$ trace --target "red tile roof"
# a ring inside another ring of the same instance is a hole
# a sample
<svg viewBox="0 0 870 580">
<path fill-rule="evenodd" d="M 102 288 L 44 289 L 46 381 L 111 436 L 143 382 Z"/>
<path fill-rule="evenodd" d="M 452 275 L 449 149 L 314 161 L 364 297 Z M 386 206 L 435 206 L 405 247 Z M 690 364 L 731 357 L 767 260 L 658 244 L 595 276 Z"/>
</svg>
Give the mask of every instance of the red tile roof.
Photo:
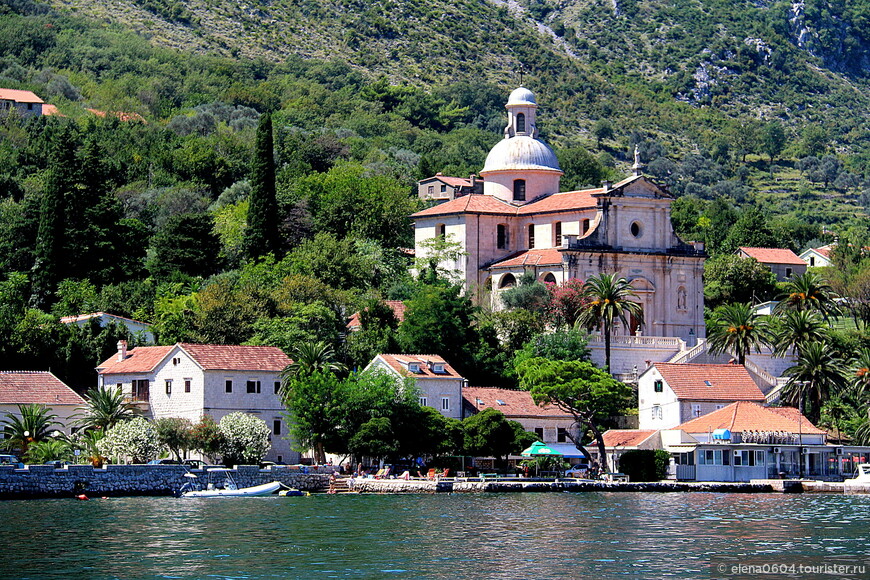
<svg viewBox="0 0 870 580">
<path fill-rule="evenodd" d="M 462 379 L 461 375 L 440 356 L 431 354 L 380 354 L 375 357 L 375 360 L 380 359 L 384 362 L 400 376 L 406 376 L 433 379 Z M 444 363 L 444 373 L 434 373 L 427 363 Z M 408 371 L 408 364 L 414 362 L 419 363 L 420 369 L 420 373 L 412 373 Z"/>
<path fill-rule="evenodd" d="M 46 116 L 56 116 L 65 117 L 58 109 L 55 105 L 49 104 L 43 104 L 42 109 L 42 114 Z"/>
<path fill-rule="evenodd" d="M 690 434 L 695 433 L 706 433 L 721 428 L 728 429 L 733 432 L 748 431 L 784 431 L 788 433 L 825 434 L 825 431 L 815 426 L 796 409 L 788 407 L 777 408 L 771 407 L 764 407 L 754 402 L 738 401 L 718 410 L 691 420 L 675 428 Z"/>
<path fill-rule="evenodd" d="M 31 91 L 0 88 L 0 100 L 9 100 L 21 103 L 44 103 L 44 101 Z"/>
<path fill-rule="evenodd" d="M 0 371 L 0 404 L 42 404 L 50 407 L 54 405 L 82 405 L 85 401 L 68 386 L 50 372 L 40 371 Z"/>
<path fill-rule="evenodd" d="M 392 309 L 394 314 L 399 322 L 400 323 L 404 321 L 404 315 L 406 307 L 403 301 L 395 300 L 388 300 L 383 302 Z M 358 329 L 361 327 L 360 316 L 360 312 L 355 312 L 350 318 L 346 326 L 349 329 Z"/>
<path fill-rule="evenodd" d="M 584 190 L 551 194 L 545 197 L 537 199 L 517 209 L 517 215 L 523 215 L 548 212 L 565 211 L 596 208 L 598 204 L 598 198 L 594 195 L 599 195 L 605 192 L 602 188 Z"/>
<path fill-rule="evenodd" d="M 616 447 L 636 447 L 651 437 L 657 430 L 621 429 L 613 429 L 605 432 L 603 436 L 605 447 L 611 448 Z"/>
<path fill-rule="evenodd" d="M 774 248 L 740 247 L 740 252 L 751 258 L 755 258 L 758 262 L 766 264 L 788 264 L 805 266 L 805 262 L 790 249 Z"/>
<path fill-rule="evenodd" d="M 499 214 L 512 215 L 516 213 L 516 207 L 493 196 L 476 194 L 459 197 L 455 199 L 415 213 L 410 217 L 421 217 L 465 213 Z"/>
<path fill-rule="evenodd" d="M 749 373 L 743 366 L 734 364 L 683 364 L 653 363 L 655 367 L 680 400 L 727 401 L 765 401 L 765 397 L 756 384 Z"/>
<path fill-rule="evenodd" d="M 554 248 L 547 248 L 543 249 L 535 249 L 522 251 L 515 253 L 501 261 L 494 263 L 488 267 L 492 268 L 547 265 L 558 265 L 562 264 L 562 256 L 558 249 Z"/>
<path fill-rule="evenodd" d="M 467 406 L 480 411 L 490 407 L 500 411 L 508 418 L 517 417 L 544 417 L 571 418 L 570 414 L 553 405 L 538 406 L 534 402 L 530 393 L 526 391 L 489 387 L 464 387 L 462 391 L 463 398 Z"/>
<path fill-rule="evenodd" d="M 129 351 L 125 360 L 119 362 L 116 354 L 98 367 L 101 374 L 146 373 L 151 371 L 177 346 L 187 353 L 204 370 L 253 371 L 262 371 L 281 372 L 291 361 L 283 351 L 275 346 L 208 345 L 179 343 L 171 346 L 137 347 Z"/>
<path fill-rule="evenodd" d="M 448 176 L 444 176 L 440 174 L 435 174 L 437 175 L 421 180 L 423 182 L 427 182 L 433 180 L 438 180 L 443 182 L 448 185 L 453 186 L 471 186 L 471 180 L 467 178 L 461 178 Z M 482 177 L 479 181 L 483 181 Z"/>
<path fill-rule="evenodd" d="M 812 248 L 815 252 L 826 258 L 830 258 L 831 252 L 835 246 L 834 244 L 830 244 L 816 248 Z"/>
</svg>

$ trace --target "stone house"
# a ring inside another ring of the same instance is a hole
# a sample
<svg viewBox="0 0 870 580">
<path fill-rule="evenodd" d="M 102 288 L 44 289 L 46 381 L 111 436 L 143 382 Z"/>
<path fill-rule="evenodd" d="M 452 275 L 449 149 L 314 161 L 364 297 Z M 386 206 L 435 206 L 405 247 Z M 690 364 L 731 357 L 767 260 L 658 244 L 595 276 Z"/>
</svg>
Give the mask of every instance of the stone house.
<svg viewBox="0 0 870 580">
<path fill-rule="evenodd" d="M 15 109 L 24 118 L 37 116 L 41 116 L 44 103 L 44 101 L 31 91 L 0 88 L 0 110 L 8 110 Z"/>
<path fill-rule="evenodd" d="M 734 364 L 682 364 L 654 363 L 638 377 L 638 401 L 639 429 L 644 430 L 672 429 L 685 422 L 718 410 L 736 401 L 765 402 L 765 397 L 745 367 Z"/>
<path fill-rule="evenodd" d="M 482 190 L 483 180 L 478 178 L 476 175 L 472 175 L 468 178 L 464 178 L 445 176 L 440 173 L 436 173 L 436 175 L 419 181 L 417 185 L 418 191 L 418 197 L 423 200 L 432 201 L 439 203 L 452 200 L 458 197 L 475 193 L 481 193 Z"/>
<path fill-rule="evenodd" d="M 278 462 L 299 463 L 299 452 L 291 451 L 284 407 L 279 397 L 280 373 L 292 361 L 279 348 L 264 346 L 211 345 L 180 343 L 168 346 L 137 347 L 129 351 L 125 342 L 120 340 L 117 354 L 97 367 L 100 386 L 119 386 L 128 399 L 136 403 L 148 418 L 175 417 L 186 418 L 195 423 L 206 414 L 218 421 L 231 412 L 246 412 L 264 420 L 272 431 L 272 448 L 264 459 Z"/>
<path fill-rule="evenodd" d="M 553 405 L 537 406 L 528 391 L 490 387 L 465 387 L 462 392 L 463 400 L 463 420 L 487 408 L 493 408 L 503 413 L 507 419 L 519 422 L 526 431 L 536 434 L 539 440 L 555 448 L 557 444 L 565 444 L 566 448 L 556 447 L 560 451 L 576 451 L 568 434 L 578 438 L 580 429 L 570 414 Z"/>
<path fill-rule="evenodd" d="M 777 248 L 740 247 L 738 251 L 739 256 L 745 258 L 753 258 L 770 268 L 775 275 L 778 282 L 786 281 L 794 275 L 801 275 L 805 273 L 807 268 L 807 263 L 789 249 Z"/>
<path fill-rule="evenodd" d="M 0 418 L 10 415 L 20 416 L 18 410 L 18 405 L 31 404 L 40 404 L 47 407 L 57 416 L 56 420 L 59 424 L 56 429 L 68 435 L 72 433 L 73 423 L 72 417 L 85 402 L 83 398 L 49 371 L 0 371 Z"/>
<path fill-rule="evenodd" d="M 440 356 L 429 354 L 379 354 L 363 370 L 383 370 L 401 379 L 412 377 L 419 392 L 419 402 L 421 406 L 433 407 L 446 417 L 462 419 L 462 392 L 467 380 L 462 376 Z"/>
</svg>

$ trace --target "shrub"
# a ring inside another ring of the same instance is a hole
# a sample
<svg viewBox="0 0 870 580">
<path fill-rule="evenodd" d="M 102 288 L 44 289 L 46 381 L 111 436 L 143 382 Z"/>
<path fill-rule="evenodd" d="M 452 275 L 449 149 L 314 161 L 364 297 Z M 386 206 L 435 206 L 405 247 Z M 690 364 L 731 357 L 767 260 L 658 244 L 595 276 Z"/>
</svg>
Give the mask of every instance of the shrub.
<svg viewBox="0 0 870 580">
<path fill-rule="evenodd" d="M 224 464 L 228 466 L 243 464 L 257 464 L 269 450 L 271 446 L 270 439 L 271 431 L 264 421 L 252 415 L 236 411 L 225 416 L 220 421 L 218 426 L 222 439 L 220 449 Z"/>
<path fill-rule="evenodd" d="M 157 432 L 152 423 L 142 417 L 138 417 L 127 421 L 119 423 L 107 431 L 106 436 L 96 445 L 103 455 L 114 458 L 130 460 L 134 463 L 144 463 L 159 454 L 160 448 Z"/>
</svg>

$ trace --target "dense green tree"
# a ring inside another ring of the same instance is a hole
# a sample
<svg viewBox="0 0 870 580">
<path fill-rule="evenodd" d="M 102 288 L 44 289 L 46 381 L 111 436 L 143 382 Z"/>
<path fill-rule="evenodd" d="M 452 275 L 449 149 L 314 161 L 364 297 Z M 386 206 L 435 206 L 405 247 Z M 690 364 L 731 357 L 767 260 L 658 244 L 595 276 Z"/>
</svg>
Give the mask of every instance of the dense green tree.
<svg viewBox="0 0 870 580">
<path fill-rule="evenodd" d="M 816 271 L 808 271 L 803 274 L 793 276 L 786 282 L 784 291 L 777 306 L 777 310 L 804 310 L 815 311 L 826 320 L 830 317 L 840 315 L 840 309 L 836 301 L 839 297 L 833 290 L 829 282 Z"/>
<path fill-rule="evenodd" d="M 635 294 L 633 289 L 626 279 L 615 274 L 602 274 L 588 279 L 583 287 L 583 296 L 587 300 L 585 308 L 577 320 L 577 325 L 588 329 L 599 328 L 604 337 L 605 345 L 605 369 L 610 370 L 610 354 L 611 334 L 614 323 L 620 320 L 627 326 L 629 325 L 629 316 L 633 317 L 639 324 L 643 325 L 643 312 L 640 304 L 632 300 Z"/>
<path fill-rule="evenodd" d="M 784 128 L 779 121 L 772 121 L 763 126 L 761 133 L 761 145 L 763 152 L 769 156 L 771 165 L 775 158 L 782 152 L 785 147 L 787 140 Z"/>
<path fill-rule="evenodd" d="M 527 442 L 524 438 L 518 437 L 518 432 L 513 425 L 514 421 L 508 420 L 502 412 L 493 408 L 488 408 L 463 420 L 462 424 L 465 440 L 465 452 L 470 455 L 479 456 L 493 456 L 500 464 L 505 464 L 509 454 L 519 454 Z M 520 432 L 524 431 L 520 427 Z"/>
<path fill-rule="evenodd" d="M 575 146 L 557 150 L 557 156 L 561 167 L 564 172 L 561 182 L 562 190 L 574 190 L 586 187 L 598 187 L 602 180 L 611 177 L 611 171 L 603 165 L 584 148 Z"/>
<path fill-rule="evenodd" d="M 191 448 L 192 444 L 192 433 L 193 425 L 189 419 L 173 417 L 163 417 L 155 420 L 153 424 L 157 437 L 159 443 L 167 448 L 175 456 L 176 460 L 181 461 L 185 451 Z"/>
<path fill-rule="evenodd" d="M 291 352 L 292 361 L 282 372 L 282 377 L 292 377 L 298 375 L 304 376 L 319 372 L 340 373 L 346 371 L 344 365 L 335 361 L 336 357 L 333 347 L 325 342 L 309 343 L 298 344 Z"/>
<path fill-rule="evenodd" d="M 152 242 L 154 254 L 150 260 L 149 269 L 156 277 L 167 277 L 176 272 L 193 276 L 206 276 L 214 273 L 218 265 L 219 241 L 212 232 L 213 223 L 210 216 L 202 214 L 181 214 L 169 218 L 164 226 L 155 235 Z"/>
<path fill-rule="evenodd" d="M 596 145 L 600 149 L 604 140 L 613 139 L 614 135 L 613 127 L 609 120 L 605 119 L 598 119 L 593 125 L 591 132 L 596 141 Z"/>
<path fill-rule="evenodd" d="M 358 330 L 348 333 L 346 340 L 345 349 L 352 366 L 362 368 L 378 354 L 393 352 L 398 350 L 396 331 L 399 325 L 399 321 L 391 307 L 377 298 L 370 298 L 364 302 L 358 313 L 360 326 Z"/>
<path fill-rule="evenodd" d="M 500 295 L 501 300 L 505 307 L 509 309 L 524 309 L 534 313 L 543 314 L 547 309 L 551 299 L 549 290 L 545 284 L 537 279 L 533 273 L 527 272 L 521 276 L 518 285 L 503 291 Z"/>
<path fill-rule="evenodd" d="M 704 265 L 704 292 L 705 306 L 714 309 L 722 305 L 735 302 L 747 302 L 755 304 L 772 299 L 776 292 L 776 277 L 770 269 L 753 258 L 743 258 L 733 254 L 721 254 L 706 261 Z"/>
<path fill-rule="evenodd" d="M 761 317 L 756 314 L 751 304 L 745 303 L 733 303 L 719 307 L 713 314 L 712 320 L 708 327 L 708 341 L 709 349 L 712 354 L 730 353 L 736 357 L 737 363 L 741 365 L 745 364 L 746 357 L 753 349 L 757 350 L 769 343 L 768 331 Z"/>
<path fill-rule="evenodd" d="M 632 393 L 630 388 L 614 379 L 606 372 L 596 368 L 589 362 L 581 361 L 555 361 L 542 358 L 535 358 L 524 361 L 517 368 L 521 388 L 530 392 L 537 405 L 551 404 L 570 414 L 578 424 L 591 433 L 594 441 L 598 448 L 598 458 L 606 458 L 603 434 L 613 417 L 620 414 L 633 405 Z M 585 453 L 581 440 L 574 440 L 576 447 Z"/>
<path fill-rule="evenodd" d="M 573 329 L 560 329 L 550 332 L 542 332 L 535 335 L 518 350 L 514 353 L 513 360 L 514 367 L 518 367 L 523 362 L 532 358 L 541 357 L 549 360 L 582 361 L 588 361 L 590 356 L 587 346 L 587 336 L 584 331 Z"/>
<path fill-rule="evenodd" d="M 333 373 L 321 371 L 316 371 L 309 374 L 301 374 L 295 375 L 283 374 L 281 394 L 283 402 L 288 412 L 288 422 L 290 426 L 290 437 L 296 451 L 312 450 L 316 463 L 325 463 L 326 444 L 335 434 L 335 417 L 336 409 L 341 403 L 339 396 L 340 381 Z"/>
<path fill-rule="evenodd" d="M 258 127 L 251 177 L 251 190 L 247 220 L 247 226 L 244 232 L 244 245 L 246 254 L 251 260 L 276 251 L 279 245 L 278 238 L 278 211 L 276 199 L 275 170 L 273 135 L 271 115 L 267 113 L 261 116 Z"/>
<path fill-rule="evenodd" d="M 739 217 L 730 229 L 722 245 L 722 251 L 735 253 L 739 247 L 761 247 L 774 248 L 782 246 L 771 225 L 769 217 L 765 215 L 756 207 L 748 207 L 741 212 Z"/>
</svg>

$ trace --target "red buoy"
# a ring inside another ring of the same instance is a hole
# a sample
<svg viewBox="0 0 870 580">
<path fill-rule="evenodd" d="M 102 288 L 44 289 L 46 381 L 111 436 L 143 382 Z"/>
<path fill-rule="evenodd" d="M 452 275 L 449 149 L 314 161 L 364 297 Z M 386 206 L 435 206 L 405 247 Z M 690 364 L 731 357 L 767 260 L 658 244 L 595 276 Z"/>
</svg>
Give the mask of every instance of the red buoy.
<svg viewBox="0 0 870 580">
<path fill-rule="evenodd" d="M 89 499 L 85 494 L 81 494 L 77 496 L 76 495 L 76 499 L 81 500 L 89 500 Z"/>
</svg>

